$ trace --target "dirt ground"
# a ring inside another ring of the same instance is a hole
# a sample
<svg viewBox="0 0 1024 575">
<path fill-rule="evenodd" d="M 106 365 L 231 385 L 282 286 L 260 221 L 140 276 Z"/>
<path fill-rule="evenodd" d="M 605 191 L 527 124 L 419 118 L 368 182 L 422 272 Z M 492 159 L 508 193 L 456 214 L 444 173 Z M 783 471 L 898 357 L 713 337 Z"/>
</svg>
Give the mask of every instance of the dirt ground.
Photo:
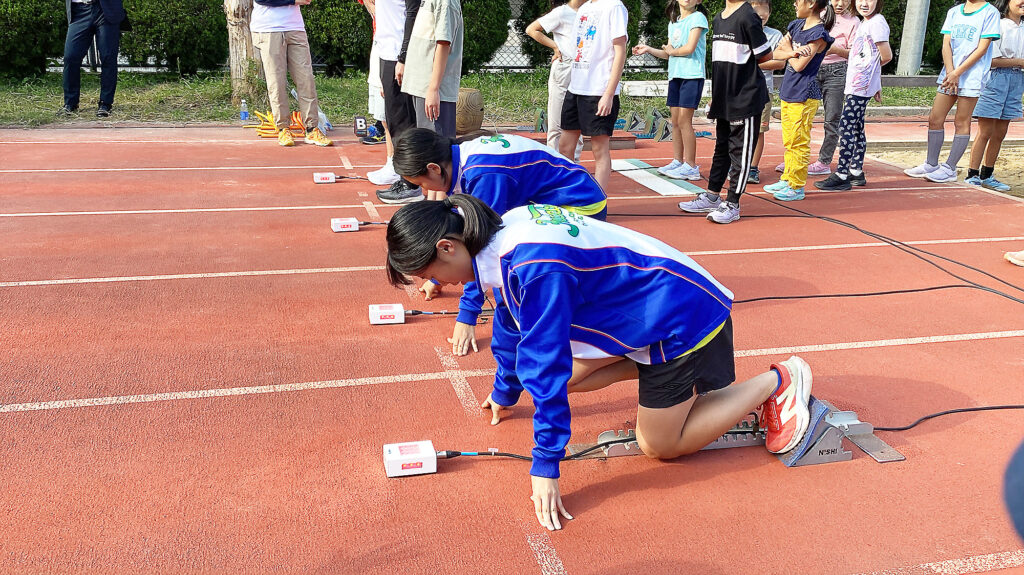
<svg viewBox="0 0 1024 575">
<path fill-rule="evenodd" d="M 995 167 L 995 178 L 1011 186 L 1009 194 L 1024 198 L 1024 145 L 1003 145 Z M 876 159 L 905 168 L 917 165 L 923 161 L 925 153 L 925 147 L 922 143 L 921 147 L 901 147 L 897 149 L 871 149 L 869 144 L 868 155 Z M 970 148 L 958 164 L 960 181 L 964 181 L 969 163 Z M 940 155 L 940 159 L 946 157 L 948 150 L 948 145 Z"/>
</svg>

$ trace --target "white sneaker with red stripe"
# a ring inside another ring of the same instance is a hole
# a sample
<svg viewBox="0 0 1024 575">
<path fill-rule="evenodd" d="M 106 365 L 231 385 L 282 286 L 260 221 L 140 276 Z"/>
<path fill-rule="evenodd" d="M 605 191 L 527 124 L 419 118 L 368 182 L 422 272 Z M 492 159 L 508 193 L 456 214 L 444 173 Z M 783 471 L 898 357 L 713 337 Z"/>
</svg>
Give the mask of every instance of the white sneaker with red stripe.
<svg viewBox="0 0 1024 575">
<path fill-rule="evenodd" d="M 811 394 L 812 376 L 809 365 L 802 359 L 794 355 L 787 360 L 771 366 L 772 369 L 777 370 L 781 378 L 781 386 L 762 404 L 766 430 L 766 448 L 773 453 L 784 453 L 793 449 L 802 439 L 809 425 L 810 415 L 808 406 Z"/>
</svg>

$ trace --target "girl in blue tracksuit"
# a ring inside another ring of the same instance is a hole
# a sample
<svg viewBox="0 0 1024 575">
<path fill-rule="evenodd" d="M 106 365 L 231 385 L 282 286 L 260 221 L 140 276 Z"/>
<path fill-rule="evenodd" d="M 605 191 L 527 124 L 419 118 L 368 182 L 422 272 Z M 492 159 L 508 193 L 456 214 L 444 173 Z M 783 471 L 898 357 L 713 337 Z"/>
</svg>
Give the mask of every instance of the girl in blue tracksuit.
<svg viewBox="0 0 1024 575">
<path fill-rule="evenodd" d="M 443 284 L 477 282 L 485 289 L 500 290 L 506 305 L 497 308 L 491 347 L 497 363 L 494 389 L 482 406 L 492 409 L 492 424 L 498 423 L 502 409 L 515 404 L 524 388 L 532 396 L 535 408 L 531 477 L 535 510 L 541 524 L 551 529 L 560 528 L 559 515 L 571 519 L 562 504 L 558 486 L 559 464 L 570 436 L 569 392 L 599 389 L 617 381 L 639 379 L 639 403 L 636 432 L 640 447 L 649 457 L 672 458 L 704 448 L 760 404 L 767 424 L 767 447 L 778 454 L 797 446 L 809 423 L 810 367 L 797 356 L 773 366 L 771 370 L 735 386 L 731 320 L 732 294 L 690 258 L 654 238 L 551 205 L 536 204 L 512 209 L 502 218 L 474 196 L 454 195 L 441 201 L 422 202 L 402 207 L 389 222 L 387 270 L 391 284 L 408 284 L 408 276 L 437 279 Z"/>
<path fill-rule="evenodd" d="M 578 214 L 606 219 L 606 195 L 586 169 L 546 146 L 524 137 L 503 134 L 481 137 L 461 143 L 426 129 L 411 129 L 396 141 L 393 162 L 396 172 L 409 182 L 424 189 L 449 194 L 462 193 L 477 197 L 499 214 L 534 202 L 562 206 Z M 472 282 L 465 286 L 451 341 L 454 355 L 466 355 L 471 347 L 476 352 L 475 327 L 485 298 L 481 290 Z M 437 292 L 436 283 L 428 281 L 420 288 L 430 300 Z"/>
</svg>

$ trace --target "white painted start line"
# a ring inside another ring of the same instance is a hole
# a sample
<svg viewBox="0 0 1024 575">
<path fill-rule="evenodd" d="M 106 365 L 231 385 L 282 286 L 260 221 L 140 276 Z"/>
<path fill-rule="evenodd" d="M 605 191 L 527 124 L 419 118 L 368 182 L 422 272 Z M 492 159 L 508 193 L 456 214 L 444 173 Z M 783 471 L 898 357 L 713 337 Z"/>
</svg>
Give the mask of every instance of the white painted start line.
<svg viewBox="0 0 1024 575">
<path fill-rule="evenodd" d="M 451 382 L 457 393 L 462 381 L 456 383 L 453 378 L 485 377 L 494 375 L 494 369 L 458 370 L 447 369 L 442 372 L 422 373 L 272 385 L 169 392 L 121 396 L 114 396 L 0 405 L 0 413 L 35 411 L 196 399 L 352 387 L 420 381 L 438 380 Z M 1024 337 L 1024 330 L 957 334 L 868 341 L 848 342 L 735 351 L 736 357 L 752 357 L 775 356 L 797 353 L 808 353 L 873 348 Z M 471 394 L 460 402 L 468 413 Z M 477 412 L 476 401 L 473 397 L 473 411 Z"/>
<path fill-rule="evenodd" d="M 178 280 L 241 277 L 275 276 L 326 273 L 343 273 L 377 271 L 385 270 L 383 266 L 354 266 L 346 267 L 264 270 L 155 275 L 82 278 L 72 278 L 0 282 L 0 288 L 59 285 L 90 284 L 143 281 Z M 891 245 L 881 242 L 859 243 L 816 245 L 685 252 L 690 257 L 809 251 L 885 247 Z M 932 245 L 1005 242 L 1024 241 L 1024 235 L 1003 237 L 910 241 L 902 243 L 909 245 Z M 407 291 L 411 297 L 416 294 L 416 287 L 407 285 Z"/>
<path fill-rule="evenodd" d="M 921 564 L 913 566 L 883 570 L 859 575 L 962 575 L 976 573 L 986 573 L 1024 566 L 1024 550 L 1010 551 Z"/>
</svg>

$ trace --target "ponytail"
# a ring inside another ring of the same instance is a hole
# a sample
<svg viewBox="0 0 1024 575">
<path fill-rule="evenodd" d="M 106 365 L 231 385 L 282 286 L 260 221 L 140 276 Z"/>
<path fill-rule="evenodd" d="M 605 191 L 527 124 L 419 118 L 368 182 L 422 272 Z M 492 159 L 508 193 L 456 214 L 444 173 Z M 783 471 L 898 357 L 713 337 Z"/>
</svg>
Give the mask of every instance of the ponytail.
<svg viewBox="0 0 1024 575">
<path fill-rule="evenodd" d="M 396 173 L 404 177 L 416 177 L 427 173 L 427 164 L 434 163 L 442 166 L 452 160 L 451 146 L 457 144 L 455 140 L 438 134 L 427 128 L 410 128 L 395 140 L 394 145 L 393 166 Z"/>
<path fill-rule="evenodd" d="M 834 25 L 836 18 L 836 13 L 831 3 L 827 0 L 817 0 L 816 4 L 820 4 L 824 2 L 826 5 L 823 12 L 823 15 L 821 16 L 822 22 L 826 31 L 830 31 Z"/>
<path fill-rule="evenodd" d="M 681 14 L 681 11 L 678 4 L 678 0 L 667 0 L 665 11 L 665 14 L 671 24 L 677 21 Z"/>
<path fill-rule="evenodd" d="M 498 214 L 479 199 L 465 194 L 456 194 L 441 201 L 422 201 L 407 205 L 396 212 L 389 222 L 386 236 L 388 251 L 386 266 L 389 281 L 392 286 L 407 285 L 411 282 L 406 276 L 421 272 L 437 258 L 436 245 L 443 238 L 456 239 L 464 243 L 471 257 L 475 257 L 502 227 L 502 220 Z"/>
</svg>

